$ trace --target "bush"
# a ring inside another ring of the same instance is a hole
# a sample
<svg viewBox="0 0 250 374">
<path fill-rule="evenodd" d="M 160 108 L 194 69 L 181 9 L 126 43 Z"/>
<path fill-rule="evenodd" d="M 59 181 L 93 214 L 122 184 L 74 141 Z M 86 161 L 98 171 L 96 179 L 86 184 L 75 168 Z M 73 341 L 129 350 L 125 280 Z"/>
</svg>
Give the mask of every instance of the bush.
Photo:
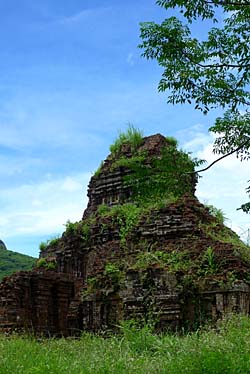
<svg viewBox="0 0 250 374">
<path fill-rule="evenodd" d="M 167 140 L 168 144 L 176 148 L 178 146 L 178 142 L 176 138 L 169 136 L 164 138 Z"/>
<path fill-rule="evenodd" d="M 39 248 L 41 252 L 45 250 L 47 248 L 48 244 L 47 242 L 41 242 L 39 246 Z"/>
<path fill-rule="evenodd" d="M 64 225 L 66 229 L 66 233 L 68 234 L 72 234 L 76 233 L 78 226 L 78 222 L 73 223 L 69 220 L 68 219 L 65 225 Z"/>
<path fill-rule="evenodd" d="M 44 268 L 48 270 L 54 270 L 56 268 L 56 264 L 55 260 L 48 257 L 47 258 L 41 257 L 43 258 L 38 259 L 36 265 L 39 268 Z"/>
</svg>

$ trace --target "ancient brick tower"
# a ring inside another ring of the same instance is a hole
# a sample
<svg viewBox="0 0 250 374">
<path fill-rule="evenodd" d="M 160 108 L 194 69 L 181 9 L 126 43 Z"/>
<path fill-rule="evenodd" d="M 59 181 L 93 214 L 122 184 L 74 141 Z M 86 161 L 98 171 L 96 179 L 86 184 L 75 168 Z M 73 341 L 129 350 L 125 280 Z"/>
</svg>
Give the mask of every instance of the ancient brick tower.
<svg viewBox="0 0 250 374">
<path fill-rule="evenodd" d="M 114 327 L 122 320 L 130 318 L 156 321 L 156 329 L 174 328 L 203 321 L 208 318 L 214 318 L 231 311 L 249 313 L 250 292 L 249 285 L 249 247 L 245 246 L 231 230 L 224 226 L 220 217 L 199 202 L 194 196 L 196 180 L 193 163 L 188 155 L 178 150 L 172 140 L 158 134 L 142 139 L 136 146 L 126 142 L 105 160 L 100 169 L 91 179 L 88 192 L 89 202 L 80 222 L 68 224 L 62 238 L 52 242 L 41 251 L 37 268 L 29 272 L 20 272 L 4 279 L 0 286 L 0 329 L 4 331 L 18 329 L 53 334 L 78 334 L 81 330 L 96 331 Z"/>
</svg>

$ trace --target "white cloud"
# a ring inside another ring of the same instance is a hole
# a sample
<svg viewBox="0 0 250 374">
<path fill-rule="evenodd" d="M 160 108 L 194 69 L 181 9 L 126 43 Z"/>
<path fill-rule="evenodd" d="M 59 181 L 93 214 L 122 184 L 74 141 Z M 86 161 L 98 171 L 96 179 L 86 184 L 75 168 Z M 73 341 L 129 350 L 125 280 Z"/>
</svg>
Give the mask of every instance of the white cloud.
<svg viewBox="0 0 250 374">
<path fill-rule="evenodd" d="M 62 189 L 63 191 L 74 192 L 82 190 L 82 186 L 80 182 L 71 177 L 66 177 L 62 185 Z"/>
<path fill-rule="evenodd" d="M 69 176 L 55 180 L 45 180 L 39 184 L 27 184 L 19 187 L 6 189 L 0 191 L 1 196 L 3 196 L 4 200 L 1 211 L 0 230 L 0 237 L 4 240 L 13 236 L 26 234 L 35 235 L 39 235 L 44 234 L 49 235 L 56 232 L 60 233 L 64 230 L 63 226 L 69 218 L 73 222 L 81 219 L 83 211 L 87 204 L 87 186 L 90 177 L 90 173 L 85 173 Z"/>
</svg>

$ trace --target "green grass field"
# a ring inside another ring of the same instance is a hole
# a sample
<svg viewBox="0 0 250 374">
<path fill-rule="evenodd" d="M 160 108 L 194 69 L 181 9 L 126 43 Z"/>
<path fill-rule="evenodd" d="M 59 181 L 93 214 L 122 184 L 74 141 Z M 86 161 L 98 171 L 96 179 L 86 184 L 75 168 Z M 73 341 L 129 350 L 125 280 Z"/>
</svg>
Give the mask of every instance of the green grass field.
<svg viewBox="0 0 250 374">
<path fill-rule="evenodd" d="M 37 339 L 30 337 L 13 336 L 9 337 L 0 336 L 0 374 L 69 374 L 94 373 L 98 374 L 111 373 L 208 373 L 250 373 L 250 318 L 234 316 L 229 320 L 225 321 L 214 329 L 205 329 L 184 336 L 166 335 L 161 336 L 153 335 L 148 327 L 140 328 L 124 326 L 121 335 L 108 338 L 85 334 L 78 340 L 68 339 Z"/>
</svg>

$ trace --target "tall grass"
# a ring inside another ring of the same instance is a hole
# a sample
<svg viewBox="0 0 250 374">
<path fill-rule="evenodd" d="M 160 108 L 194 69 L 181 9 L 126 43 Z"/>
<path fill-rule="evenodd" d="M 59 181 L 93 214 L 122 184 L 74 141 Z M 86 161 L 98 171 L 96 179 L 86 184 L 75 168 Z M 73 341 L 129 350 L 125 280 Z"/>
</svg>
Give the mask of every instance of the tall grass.
<svg viewBox="0 0 250 374">
<path fill-rule="evenodd" d="M 0 337 L 0 374 L 74 374 L 93 373 L 98 374 L 113 373 L 118 374 L 133 373 L 169 373 L 173 374 L 192 373 L 220 374 L 225 373 L 250 373 L 250 317 L 233 316 L 230 320 L 223 321 L 215 330 L 209 329 L 184 336 L 165 335 L 161 336 L 153 335 L 149 327 L 139 328 L 125 324 L 122 328 L 122 335 L 105 339 L 85 333 L 79 340 L 63 339 L 37 340 L 31 337 L 12 336 L 7 338 L 3 336 Z"/>
<path fill-rule="evenodd" d="M 143 132 L 140 130 L 136 128 L 131 124 L 129 124 L 127 129 L 126 132 L 120 132 L 119 135 L 114 142 L 110 146 L 110 151 L 112 154 L 116 154 L 120 152 L 122 145 L 126 143 L 131 145 L 132 154 L 134 152 L 135 152 L 142 142 L 143 138 Z"/>
</svg>

